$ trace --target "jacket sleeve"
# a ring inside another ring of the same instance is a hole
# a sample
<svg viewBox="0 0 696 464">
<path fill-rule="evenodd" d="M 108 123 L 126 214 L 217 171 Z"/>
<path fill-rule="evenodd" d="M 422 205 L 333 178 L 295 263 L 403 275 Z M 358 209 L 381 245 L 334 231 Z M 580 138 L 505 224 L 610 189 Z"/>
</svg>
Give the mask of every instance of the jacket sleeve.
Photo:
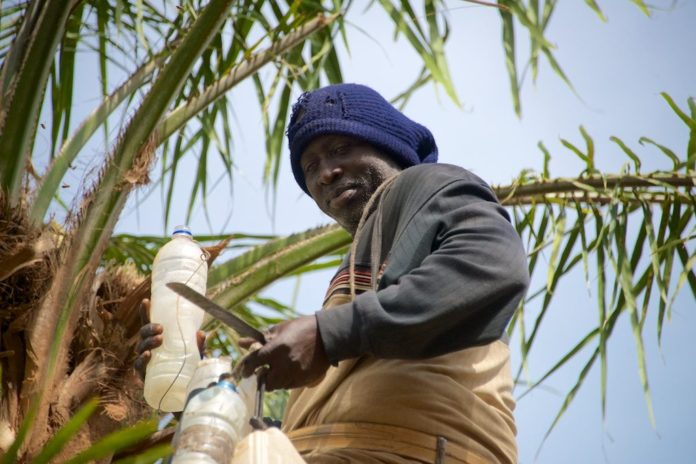
<svg viewBox="0 0 696 464">
<path fill-rule="evenodd" d="M 525 253 L 520 239 L 489 187 L 474 175 L 469 173 L 437 189 L 421 206 L 399 213 L 400 222 L 407 216 L 407 225 L 397 234 L 381 284 L 377 291 L 368 291 L 359 295 L 351 302 L 317 314 L 321 337 L 330 360 L 334 362 L 367 354 L 380 358 L 414 359 L 431 357 L 491 342 L 500 338 L 528 286 L 529 278 Z"/>
</svg>

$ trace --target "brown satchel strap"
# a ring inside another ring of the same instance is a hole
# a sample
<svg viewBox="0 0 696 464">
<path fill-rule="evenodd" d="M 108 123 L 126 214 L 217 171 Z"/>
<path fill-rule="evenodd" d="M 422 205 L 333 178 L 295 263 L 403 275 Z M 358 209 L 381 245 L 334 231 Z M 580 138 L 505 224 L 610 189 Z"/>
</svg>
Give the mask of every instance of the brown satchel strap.
<svg viewBox="0 0 696 464">
<path fill-rule="evenodd" d="M 293 444 L 300 453 L 312 451 L 328 451 L 334 449 L 349 448 L 390 452 L 406 457 L 430 463 L 487 464 L 486 460 L 479 455 L 450 442 L 443 446 L 443 438 L 410 429 L 394 426 L 366 423 L 337 423 L 326 425 L 311 426 L 291 431 L 287 434 Z"/>
</svg>

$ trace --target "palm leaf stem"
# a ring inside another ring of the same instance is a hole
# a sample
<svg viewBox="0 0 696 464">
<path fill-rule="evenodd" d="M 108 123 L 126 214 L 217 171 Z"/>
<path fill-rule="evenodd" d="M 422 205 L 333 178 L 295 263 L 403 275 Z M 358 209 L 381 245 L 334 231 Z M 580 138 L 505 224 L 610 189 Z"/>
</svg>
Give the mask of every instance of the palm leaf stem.
<svg viewBox="0 0 696 464">
<path fill-rule="evenodd" d="M 696 184 L 696 176 L 692 174 L 666 173 L 655 173 L 646 175 L 608 175 L 604 176 L 596 175 L 574 178 L 560 178 L 553 180 L 542 180 L 524 184 L 514 183 L 509 185 L 492 187 L 494 191 L 503 204 L 532 204 L 540 197 L 566 196 L 571 198 L 576 195 L 581 196 L 606 193 L 618 188 L 623 189 L 666 187 L 673 188 L 693 188 Z"/>
<path fill-rule="evenodd" d="M 579 191 L 577 192 L 571 192 L 555 194 L 543 194 L 525 197 L 518 199 L 501 200 L 501 203 L 506 206 L 510 206 L 514 205 L 518 206 L 533 205 L 552 202 L 561 202 L 559 203 L 571 202 L 585 204 L 608 205 L 614 203 L 619 202 L 629 207 L 639 206 L 645 203 L 652 204 L 664 204 L 665 202 L 686 201 L 691 197 L 690 193 L 677 191 L 665 193 L 622 191 L 617 193 L 604 195 L 590 192 Z"/>
<path fill-rule="evenodd" d="M 270 246 L 273 251 L 265 254 L 248 266 L 249 258 L 253 256 L 258 256 L 258 251 L 254 249 L 221 265 L 220 268 L 228 268 L 227 278 L 221 282 L 216 290 L 215 300 L 224 307 L 231 308 L 239 304 L 269 284 L 303 266 L 329 253 L 346 246 L 351 240 L 350 234 L 336 225 L 312 230 L 296 235 L 278 240 Z"/>
<path fill-rule="evenodd" d="M 44 304 L 36 313 L 35 328 L 30 337 L 35 374 L 29 375 L 22 388 L 25 402 L 32 398 L 32 403 L 39 397 L 38 417 L 32 426 L 30 452 L 40 446 L 43 439 L 48 410 L 47 389 L 56 382 L 56 376 L 61 374 L 71 339 L 62 335 L 76 324 L 81 302 L 88 287 L 91 275 L 95 271 L 129 193 L 147 171 L 154 155 L 152 132 L 168 107 L 183 85 L 194 64 L 218 31 L 226 17 L 232 0 L 211 0 L 194 23 L 163 69 L 120 139 L 112 155 L 106 161 L 102 175 L 92 191 L 86 196 L 82 215 L 73 233 L 66 260 L 59 269 Z"/>
</svg>

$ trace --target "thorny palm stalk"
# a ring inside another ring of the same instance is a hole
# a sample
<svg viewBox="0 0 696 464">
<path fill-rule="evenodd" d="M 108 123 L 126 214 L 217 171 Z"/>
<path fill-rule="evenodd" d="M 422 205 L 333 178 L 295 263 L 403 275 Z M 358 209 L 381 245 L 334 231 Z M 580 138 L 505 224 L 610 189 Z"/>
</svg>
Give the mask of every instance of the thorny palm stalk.
<svg viewBox="0 0 696 464">
<path fill-rule="evenodd" d="M 36 455 L 54 428 L 64 423 L 75 408 L 97 392 L 102 393 L 102 418 L 90 417 L 90 426 L 98 426 L 95 432 L 77 440 L 77 449 L 107 431 L 127 419 L 129 423 L 144 413 L 137 398 L 123 398 L 121 393 L 136 394 L 128 385 L 135 385 L 131 368 L 136 301 L 117 302 L 138 283 L 138 278 L 126 277 L 124 286 L 114 293 L 113 276 L 119 276 L 117 269 L 107 269 L 95 277 L 103 252 L 128 195 L 133 188 L 146 180 L 156 148 L 166 136 L 158 127 L 188 79 L 195 63 L 221 29 L 232 0 L 211 0 L 175 42 L 165 50 L 167 59 L 107 159 L 95 185 L 83 198 L 79 211 L 73 214 L 65 230 L 53 227 L 43 233 L 40 225 L 25 224 L 32 236 L 49 235 L 51 255 L 46 254 L 45 246 L 19 247 L 0 257 L 0 262 L 12 269 L 1 277 L 9 284 L 8 277 L 21 277 L 21 271 L 37 260 L 50 265 L 42 280 L 49 285 L 44 289 L 34 286 L 23 290 L 41 290 L 17 323 L 4 328 L 4 346 L 13 348 L 14 361 L 3 369 L 3 395 L 0 418 L 0 446 L 6 451 L 3 462 L 11 462 L 19 455 Z M 2 90 L 4 124 L 0 133 L 3 149 L 13 149 L 0 166 L 2 186 L 8 195 L 2 195 L 2 211 L 26 214 L 19 205 L 27 200 L 19 187 L 35 133 L 28 122 L 35 123 L 54 55 L 74 4 L 50 1 L 29 3 L 23 16 L 32 31 L 25 36 L 20 34 L 8 53 L 15 59 L 3 62 L 3 76 L 9 76 Z M 189 110 L 176 118 L 178 126 L 185 123 L 239 81 L 336 19 L 304 15 L 294 20 L 297 30 L 275 42 L 269 51 L 256 55 L 250 54 L 238 65 L 229 67 L 218 81 L 210 83 L 211 91 L 182 101 Z M 148 72 L 155 72 L 157 65 L 136 72 L 138 79 L 117 98 L 122 99 L 146 82 Z M 32 71 L 39 79 L 30 79 L 7 69 L 14 64 L 22 71 L 42 62 L 42 72 Z M 91 131 L 104 120 L 104 114 L 94 112 L 88 125 Z M 99 293 L 106 284 L 115 301 L 106 300 L 100 307 L 94 303 L 104 299 Z M 28 94 L 33 98 L 21 121 L 17 115 Z M 70 337 L 78 327 L 87 328 L 82 337 Z M 48 169 L 65 169 L 68 160 L 60 166 L 54 162 Z M 83 145 L 90 132 L 75 140 Z M 106 115 L 118 105 L 111 105 L 106 108 Z M 4 216 L 7 223 L 12 224 L 12 217 Z M 42 36 L 54 38 L 49 43 Z M 33 92 L 23 90 L 32 85 Z"/>
</svg>

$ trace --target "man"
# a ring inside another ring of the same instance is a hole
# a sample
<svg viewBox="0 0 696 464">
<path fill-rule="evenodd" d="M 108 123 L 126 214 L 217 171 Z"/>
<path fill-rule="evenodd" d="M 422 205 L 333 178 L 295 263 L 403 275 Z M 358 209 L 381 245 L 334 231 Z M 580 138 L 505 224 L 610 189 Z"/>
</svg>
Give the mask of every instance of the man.
<svg viewBox="0 0 696 464">
<path fill-rule="evenodd" d="M 267 344 L 244 359 L 244 375 L 251 375 L 258 366 L 269 365 L 267 388 L 292 388 L 283 427 L 308 463 L 517 462 L 509 352 L 503 332 L 528 285 L 526 257 L 520 240 L 489 186 L 473 174 L 456 166 L 436 164 L 438 153 L 431 131 L 403 115 L 371 88 L 353 84 L 339 84 L 304 94 L 294 106 L 288 132 L 292 169 L 298 185 L 313 198 L 320 208 L 354 236 L 353 247 L 329 285 L 322 311 L 272 327 Z"/>
</svg>

